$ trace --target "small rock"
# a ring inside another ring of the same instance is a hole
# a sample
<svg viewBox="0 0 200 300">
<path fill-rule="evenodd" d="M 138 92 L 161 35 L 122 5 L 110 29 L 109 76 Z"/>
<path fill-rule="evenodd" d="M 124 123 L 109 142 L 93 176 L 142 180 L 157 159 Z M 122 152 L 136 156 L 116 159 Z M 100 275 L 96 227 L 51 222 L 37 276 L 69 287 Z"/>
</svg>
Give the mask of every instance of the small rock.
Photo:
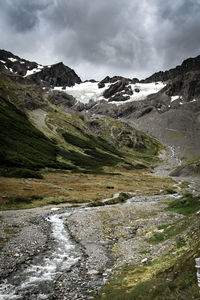
<svg viewBox="0 0 200 300">
<path fill-rule="evenodd" d="M 97 270 L 92 269 L 94 270 L 90 270 L 86 273 L 89 275 L 95 275 L 99 274 L 99 271 Z"/>
<path fill-rule="evenodd" d="M 143 264 L 147 264 L 148 263 L 148 259 L 146 258 L 145 258 L 140 262 Z"/>
<path fill-rule="evenodd" d="M 155 232 L 162 233 L 164 232 L 164 229 L 159 229 L 161 230 L 158 230 Z"/>
</svg>

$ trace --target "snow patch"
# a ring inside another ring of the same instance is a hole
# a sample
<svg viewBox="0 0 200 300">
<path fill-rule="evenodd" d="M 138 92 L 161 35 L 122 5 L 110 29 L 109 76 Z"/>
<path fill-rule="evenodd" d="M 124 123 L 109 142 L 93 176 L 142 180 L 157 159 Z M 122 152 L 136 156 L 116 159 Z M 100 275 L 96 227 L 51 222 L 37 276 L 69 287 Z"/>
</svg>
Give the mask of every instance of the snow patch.
<svg viewBox="0 0 200 300">
<path fill-rule="evenodd" d="M 18 59 L 12 58 L 7 58 L 12 62 L 16 62 L 17 60 Z"/>
<path fill-rule="evenodd" d="M 67 93 L 67 94 L 71 95 L 78 100 L 78 101 L 86 104 L 87 103 L 92 99 L 96 102 L 101 100 L 105 100 L 108 101 L 108 99 L 105 99 L 103 96 L 104 91 L 110 87 L 112 83 L 106 83 L 104 88 L 99 88 L 98 86 L 98 82 L 92 83 L 94 82 L 84 82 L 86 83 L 75 84 L 75 86 L 71 87 L 66 87 L 64 90 L 63 87 L 56 87 L 52 90 L 63 91 Z M 129 100 L 123 101 L 115 101 L 109 103 L 119 105 L 129 102 L 136 101 L 141 101 L 146 99 L 148 95 L 157 93 L 159 91 L 166 86 L 165 85 L 165 84 L 161 82 L 158 82 L 154 83 L 143 83 L 131 84 L 131 87 L 133 91 L 133 95 L 131 95 Z M 139 92 L 135 92 L 135 88 L 139 90 Z"/>
<path fill-rule="evenodd" d="M 39 72 L 45 67 L 41 65 L 38 65 L 38 67 L 31 70 L 28 70 L 25 76 L 23 77 L 26 77 Z"/>
<path fill-rule="evenodd" d="M 175 96 L 171 96 L 171 102 L 172 102 L 178 99 L 179 99 L 183 98 L 178 95 Z"/>
<path fill-rule="evenodd" d="M 85 83 L 75 84 L 75 86 L 71 87 L 66 87 L 64 90 L 63 87 L 55 87 L 54 90 L 63 91 L 70 95 L 71 95 L 79 101 L 86 104 L 87 103 L 92 99 L 95 101 L 98 101 L 104 99 L 103 94 L 104 91 L 111 85 L 110 83 L 106 84 L 105 83 L 105 87 L 100 89 L 98 87 L 98 83 L 86 82 Z"/>
<path fill-rule="evenodd" d="M 119 105 L 120 105 L 124 103 L 135 101 L 139 101 L 146 100 L 146 99 L 149 95 L 157 93 L 167 85 L 162 82 L 154 82 L 152 83 L 141 83 L 131 84 L 131 87 L 133 91 L 133 95 L 131 95 L 129 100 L 118 102 L 111 102 Z M 139 92 L 134 91 L 137 89 Z"/>
<path fill-rule="evenodd" d="M 6 62 L 2 60 L 0 60 L 0 62 L 4 63 L 5 65 Z"/>
</svg>

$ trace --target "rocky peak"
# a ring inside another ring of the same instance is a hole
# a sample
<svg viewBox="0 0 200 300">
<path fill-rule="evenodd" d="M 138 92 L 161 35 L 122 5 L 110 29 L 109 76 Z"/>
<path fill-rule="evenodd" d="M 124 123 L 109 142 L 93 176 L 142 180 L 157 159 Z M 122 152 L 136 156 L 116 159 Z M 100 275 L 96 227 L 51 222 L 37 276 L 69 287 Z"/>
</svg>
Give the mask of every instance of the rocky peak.
<svg viewBox="0 0 200 300">
<path fill-rule="evenodd" d="M 132 81 L 130 78 L 126 78 L 121 76 L 114 76 L 112 77 L 106 76 L 103 80 L 99 82 L 98 87 L 101 88 L 105 87 L 105 84 L 108 83 L 114 83 L 118 81 L 126 81 L 128 83 L 135 83 L 140 81 L 136 78 L 135 77 Z"/>
<path fill-rule="evenodd" d="M 66 66 L 61 62 L 51 65 L 47 66 L 43 66 L 35 62 L 31 62 L 27 60 L 21 58 L 15 55 L 10 52 L 4 50 L 0 50 L 0 70 L 8 71 L 21 76 L 26 77 L 41 85 L 45 87 L 56 86 L 72 86 L 76 84 L 81 82 L 81 80 L 75 72 L 75 71 L 70 68 Z"/>
<path fill-rule="evenodd" d="M 14 73 L 17 75 L 25 76 L 28 73 L 26 72 L 34 69 L 38 67 L 38 65 L 37 63 L 28 61 L 17 56 L 8 51 L 2 50 L 0 50 L 0 69 L 9 71 L 10 72 Z"/>
<path fill-rule="evenodd" d="M 152 75 L 144 80 L 140 81 L 143 82 L 147 82 L 166 81 L 171 80 L 180 75 L 182 75 L 188 72 L 195 71 L 199 71 L 200 73 L 200 55 L 198 56 L 193 58 L 189 58 L 185 60 L 184 60 L 182 64 L 177 66 L 176 67 L 169 70 L 162 72 L 164 71 L 157 72 Z"/>
<path fill-rule="evenodd" d="M 44 67 L 41 71 L 30 75 L 29 77 L 36 82 L 42 84 L 42 86 L 50 86 L 54 87 L 63 86 L 61 87 L 70 86 L 68 87 L 73 86 L 77 83 L 77 84 L 81 83 L 81 81 L 80 77 L 76 74 L 74 70 L 64 65 L 62 61 L 53 65 Z"/>
</svg>

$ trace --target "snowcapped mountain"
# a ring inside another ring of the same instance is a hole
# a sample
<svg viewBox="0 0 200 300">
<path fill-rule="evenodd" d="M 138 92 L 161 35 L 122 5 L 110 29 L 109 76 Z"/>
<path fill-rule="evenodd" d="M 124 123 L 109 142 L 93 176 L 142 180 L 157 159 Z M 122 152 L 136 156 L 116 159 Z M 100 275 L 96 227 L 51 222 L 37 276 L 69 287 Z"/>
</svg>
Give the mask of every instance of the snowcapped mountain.
<svg viewBox="0 0 200 300">
<path fill-rule="evenodd" d="M 61 63 L 45 66 L 40 65 L 35 62 L 30 62 L 4 50 L 0 50 L 0 72 L 4 73 L 21 82 L 34 83 L 38 86 L 43 89 L 43 95 L 37 96 L 33 102 L 33 97 L 29 97 L 29 93 L 25 93 L 24 101 L 19 102 L 21 106 L 30 109 L 35 109 L 46 105 L 44 99 L 48 98 L 51 103 L 66 112 L 78 112 L 83 114 L 96 115 L 105 115 L 116 119 L 119 118 L 132 123 L 140 129 L 156 137 L 164 143 L 171 145 L 175 145 L 184 157 L 191 157 L 200 155 L 200 136 L 199 127 L 200 105 L 200 56 L 185 60 L 182 65 L 168 71 L 156 73 L 144 80 L 139 81 L 137 78 L 127 78 L 120 76 L 111 77 L 107 76 L 99 82 L 92 80 L 82 81 L 75 71 Z"/>
</svg>

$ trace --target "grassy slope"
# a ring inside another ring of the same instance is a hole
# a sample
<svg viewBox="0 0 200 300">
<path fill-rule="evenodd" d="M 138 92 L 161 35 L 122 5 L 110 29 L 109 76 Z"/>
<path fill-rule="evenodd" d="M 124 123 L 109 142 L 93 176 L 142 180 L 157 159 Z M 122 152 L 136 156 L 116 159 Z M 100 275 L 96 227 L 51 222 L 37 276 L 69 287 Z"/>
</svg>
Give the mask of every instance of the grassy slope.
<svg viewBox="0 0 200 300">
<path fill-rule="evenodd" d="M 31 176 L 37 176 L 36 171 L 46 166 L 50 167 L 59 168 L 63 166 L 56 161 L 57 152 L 55 145 L 30 123 L 25 114 L 20 111 L 12 104 L 8 102 L 5 98 L 1 97 L 0 101 L 0 158 L 1 170 L 0 168 L 1 175 L 25 176 L 25 177 L 29 174 Z"/>
<path fill-rule="evenodd" d="M 103 118 L 100 123 L 101 134 L 95 134 L 91 129 L 89 123 L 89 119 L 78 114 L 68 114 L 57 111 L 57 114 L 50 112 L 47 118 L 47 124 L 50 129 L 53 126 L 57 128 L 56 136 L 53 137 L 57 140 L 58 144 L 67 150 L 69 159 L 75 164 L 77 164 L 81 167 L 95 171 L 97 169 L 102 166 L 114 166 L 121 163 L 126 168 L 144 168 L 149 167 L 153 164 L 158 161 L 157 154 L 161 146 L 158 142 L 142 133 L 138 133 L 145 144 L 145 148 L 140 151 L 134 150 L 134 147 L 127 147 L 117 142 L 117 133 L 114 137 L 115 143 L 112 143 L 113 135 L 113 130 L 111 130 L 111 121 L 112 123 L 112 129 L 115 128 L 126 129 L 127 125 L 119 121 L 111 119 L 107 117 Z M 134 130 L 130 126 L 128 130 Z M 87 166 L 85 163 L 85 159 L 87 159 Z M 134 139 L 132 143 L 135 143 Z"/>
</svg>

